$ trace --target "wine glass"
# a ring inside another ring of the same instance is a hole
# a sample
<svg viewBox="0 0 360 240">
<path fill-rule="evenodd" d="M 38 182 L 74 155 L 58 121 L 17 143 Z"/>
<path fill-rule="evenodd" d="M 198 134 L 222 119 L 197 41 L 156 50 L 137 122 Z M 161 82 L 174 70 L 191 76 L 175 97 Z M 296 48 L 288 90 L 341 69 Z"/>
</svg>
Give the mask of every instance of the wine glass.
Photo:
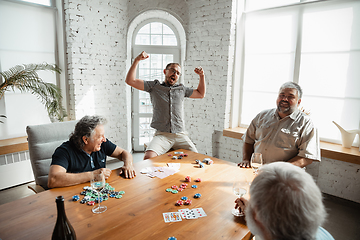
<svg viewBox="0 0 360 240">
<path fill-rule="evenodd" d="M 106 211 L 107 209 L 107 207 L 103 205 L 100 205 L 101 199 L 101 192 L 102 190 L 105 186 L 105 177 L 102 171 L 99 173 L 93 173 L 93 175 L 91 181 L 91 185 L 92 189 L 96 191 L 98 194 L 98 205 L 93 207 L 92 210 L 93 213 L 101 213 Z"/>
<path fill-rule="evenodd" d="M 253 153 L 251 157 L 251 166 L 254 171 L 255 174 L 257 174 L 259 169 L 263 164 L 263 160 L 262 155 L 261 153 Z"/>
<path fill-rule="evenodd" d="M 247 190 L 245 188 L 246 183 L 244 182 L 235 180 L 233 184 L 233 191 L 235 195 L 239 198 L 243 196 L 247 193 Z M 244 216 L 244 213 L 239 211 L 240 210 L 235 208 L 231 211 L 233 215 L 238 217 L 240 216 Z"/>
</svg>

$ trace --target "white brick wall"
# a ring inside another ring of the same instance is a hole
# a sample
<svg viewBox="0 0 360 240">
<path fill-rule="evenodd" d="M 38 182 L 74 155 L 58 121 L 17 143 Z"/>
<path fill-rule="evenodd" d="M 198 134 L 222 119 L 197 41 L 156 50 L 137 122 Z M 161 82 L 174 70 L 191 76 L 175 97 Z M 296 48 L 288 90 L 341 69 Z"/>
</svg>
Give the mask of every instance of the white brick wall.
<svg viewBox="0 0 360 240">
<path fill-rule="evenodd" d="M 78 119 L 87 114 L 91 115 L 96 114 L 104 116 L 108 119 L 108 123 L 106 127 L 106 136 L 117 144 L 126 149 L 131 149 L 130 140 L 130 122 L 126 113 L 131 105 L 127 96 L 124 79 L 126 72 L 125 66 L 126 60 L 126 34 L 128 22 L 127 7 L 127 1 L 100 1 L 96 0 L 82 1 L 78 0 L 72 1 L 64 0 L 66 31 L 70 98 L 70 117 L 73 119 Z"/>
<path fill-rule="evenodd" d="M 185 117 L 187 129 L 200 152 L 212 156 L 239 163 L 242 155 L 242 144 L 240 140 L 229 138 L 222 136 L 222 130 L 229 125 L 233 62 L 235 21 L 233 7 L 235 0 L 156 0 L 149 1 L 137 0 L 128 1 L 124 0 L 113 1 L 109 0 L 89 0 L 85 1 L 77 0 L 65 0 L 64 4 L 66 24 L 66 30 L 71 118 L 80 118 L 86 114 L 99 114 L 105 116 L 109 121 L 106 131 L 107 137 L 125 149 L 131 150 L 130 134 L 131 130 L 130 110 L 131 106 L 130 93 L 124 82 L 127 70 L 126 62 L 130 56 L 126 56 L 127 48 L 126 43 L 128 27 L 132 19 L 143 12 L 156 9 L 166 11 L 174 16 L 182 23 L 187 35 L 187 48 L 184 66 L 185 80 L 184 84 L 196 88 L 198 84 L 199 78 L 193 71 L 195 67 L 200 65 L 204 68 L 206 75 L 207 93 L 205 99 L 186 99 L 185 104 Z M 324 192 L 337 196 L 360 202 L 359 191 L 359 165 L 350 164 L 330 159 L 325 159 L 319 164 L 313 163 L 307 169 L 315 178 L 320 187 Z"/>
<path fill-rule="evenodd" d="M 230 96 L 228 92 L 231 81 L 231 76 L 227 73 L 232 66 L 233 52 L 230 52 L 234 44 L 234 40 L 232 35 L 230 35 L 231 29 L 234 28 L 234 21 L 232 18 L 232 7 L 233 1 L 218 1 L 214 0 L 206 1 L 192 1 L 188 1 L 189 6 L 188 37 L 186 60 L 184 69 L 187 76 L 185 85 L 196 88 L 200 78 L 193 72 L 194 68 L 201 65 L 204 69 L 206 76 L 207 93 L 205 99 L 190 99 L 185 101 L 185 116 L 188 132 L 193 132 L 200 133 L 191 136 L 199 151 L 205 154 L 212 155 L 213 151 L 213 144 L 211 140 L 216 134 L 216 130 L 221 130 L 228 124 L 230 101 Z"/>
</svg>

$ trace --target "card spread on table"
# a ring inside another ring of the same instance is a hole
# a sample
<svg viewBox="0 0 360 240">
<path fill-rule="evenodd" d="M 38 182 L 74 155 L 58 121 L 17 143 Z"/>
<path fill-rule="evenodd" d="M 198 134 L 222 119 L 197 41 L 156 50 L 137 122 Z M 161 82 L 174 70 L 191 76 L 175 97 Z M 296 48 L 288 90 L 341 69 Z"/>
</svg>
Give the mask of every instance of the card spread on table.
<svg viewBox="0 0 360 240">
<path fill-rule="evenodd" d="M 182 218 L 185 219 L 196 219 L 200 217 L 205 217 L 207 216 L 205 212 L 202 208 L 196 208 L 192 209 L 180 209 L 179 212 L 180 213 Z"/>
<path fill-rule="evenodd" d="M 182 218 L 185 219 L 186 217 L 185 213 L 186 213 L 187 210 L 190 210 L 188 209 L 180 209 L 179 212 L 180 213 Z"/>
<path fill-rule="evenodd" d="M 168 213 L 163 213 L 164 220 L 166 223 L 169 222 L 175 222 L 182 221 L 182 220 L 181 216 L 179 212 L 166 212 Z"/>
<path fill-rule="evenodd" d="M 195 212 L 195 216 L 196 215 L 199 217 L 203 217 L 207 216 L 205 212 L 202 208 L 193 208 L 195 209 L 191 209 Z"/>
<path fill-rule="evenodd" d="M 145 174 L 150 177 L 157 177 L 161 179 L 165 178 L 166 177 L 174 174 L 179 171 L 179 169 L 167 167 L 148 167 L 140 170 L 141 173 L 144 174 Z"/>
</svg>

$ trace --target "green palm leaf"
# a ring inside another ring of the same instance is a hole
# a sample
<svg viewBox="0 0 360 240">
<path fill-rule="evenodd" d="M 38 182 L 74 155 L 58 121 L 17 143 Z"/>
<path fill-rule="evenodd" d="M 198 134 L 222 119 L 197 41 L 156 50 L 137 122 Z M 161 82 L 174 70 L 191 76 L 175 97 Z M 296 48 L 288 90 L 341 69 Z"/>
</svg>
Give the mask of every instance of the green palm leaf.
<svg viewBox="0 0 360 240">
<path fill-rule="evenodd" d="M 29 92 L 37 96 L 38 99 L 44 104 L 49 116 L 51 120 L 57 120 L 62 121 L 66 115 L 65 110 L 61 103 L 62 98 L 61 91 L 55 84 L 45 82 L 38 76 L 37 71 L 43 70 L 61 73 L 61 69 L 54 65 L 45 63 L 41 64 L 30 64 L 18 65 L 9 69 L 8 71 L 0 72 L 0 76 L 4 79 L 0 85 L 0 100 L 4 95 L 6 91 L 18 89 L 22 92 Z"/>
</svg>

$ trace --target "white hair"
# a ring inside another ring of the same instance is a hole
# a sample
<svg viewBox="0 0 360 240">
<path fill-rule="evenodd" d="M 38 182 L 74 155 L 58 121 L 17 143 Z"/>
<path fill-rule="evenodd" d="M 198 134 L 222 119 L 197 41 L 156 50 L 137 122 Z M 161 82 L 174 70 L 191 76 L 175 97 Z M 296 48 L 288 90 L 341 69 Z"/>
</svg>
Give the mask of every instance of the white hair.
<svg viewBox="0 0 360 240">
<path fill-rule="evenodd" d="M 322 195 L 320 190 L 311 176 L 302 169 L 289 163 L 283 162 L 275 162 L 263 166 L 257 177 L 253 181 L 250 188 L 250 205 L 256 212 L 256 219 L 263 224 L 266 229 L 270 232 L 272 239 L 283 240 L 308 240 L 315 239 L 317 230 L 325 220 L 326 214 L 325 208 L 322 201 Z"/>
</svg>

